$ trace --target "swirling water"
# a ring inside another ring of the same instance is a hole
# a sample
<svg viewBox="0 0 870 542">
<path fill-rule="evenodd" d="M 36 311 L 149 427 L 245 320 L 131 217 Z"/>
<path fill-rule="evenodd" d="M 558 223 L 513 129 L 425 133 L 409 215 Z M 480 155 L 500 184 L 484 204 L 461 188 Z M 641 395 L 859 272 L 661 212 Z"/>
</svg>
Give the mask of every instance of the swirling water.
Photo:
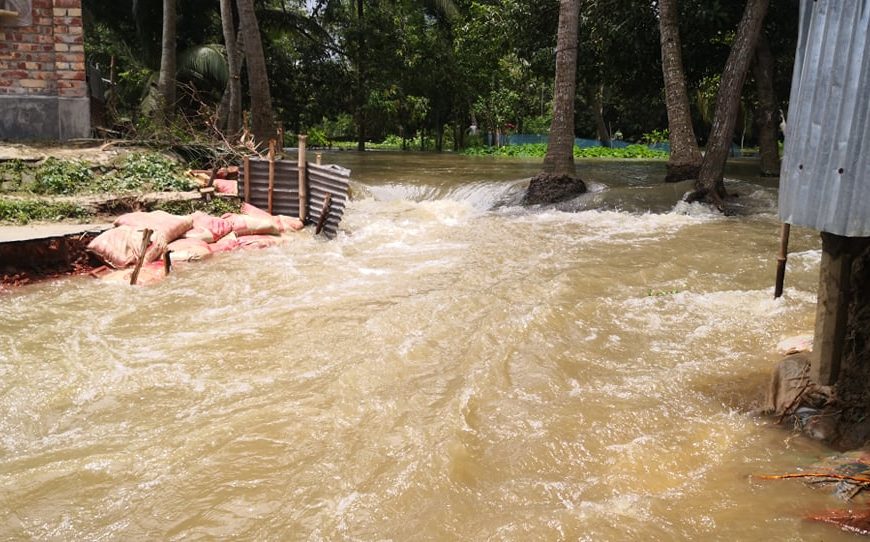
<svg viewBox="0 0 870 542">
<path fill-rule="evenodd" d="M 136 288 L 77 278 L 27 287 L 0 296 L 0 539 L 75 540 L 197 539 L 304 540 L 833 540 L 846 535 L 801 519 L 809 511 L 836 506 L 827 495 L 790 482 L 758 482 L 751 474 L 785 472 L 826 453 L 820 446 L 772 427 L 749 413 L 761 398 L 780 338 L 811 331 L 819 259 L 818 238 L 810 231 L 795 230 L 785 297 L 771 299 L 778 230 L 775 188 L 742 165 L 730 170 L 729 188 L 740 194 L 737 216 L 725 217 L 678 201 L 686 185 L 660 185 L 661 163 L 581 162 L 591 193 L 558 208 L 526 209 L 516 206 L 525 178 L 536 171 L 537 163 L 443 156 L 339 153 L 325 158 L 351 168 L 358 182 L 339 237 L 329 243 L 304 232 L 289 246 L 225 256 L 181 269 L 158 286 Z"/>
</svg>

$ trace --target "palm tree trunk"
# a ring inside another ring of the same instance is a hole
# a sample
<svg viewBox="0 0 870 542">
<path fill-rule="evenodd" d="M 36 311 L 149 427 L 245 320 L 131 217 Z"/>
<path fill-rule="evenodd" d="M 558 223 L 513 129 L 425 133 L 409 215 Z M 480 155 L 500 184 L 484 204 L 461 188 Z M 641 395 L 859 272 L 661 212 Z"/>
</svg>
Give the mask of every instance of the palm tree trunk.
<svg viewBox="0 0 870 542">
<path fill-rule="evenodd" d="M 669 132 L 670 156 L 667 165 L 666 182 L 674 182 L 697 177 L 701 166 L 702 156 L 694 133 L 682 59 L 681 46 L 676 5 L 677 0 L 659 0 L 659 18 L 662 64 Z"/>
<path fill-rule="evenodd" d="M 687 201 L 705 201 L 724 211 L 724 199 L 727 195 L 724 185 L 724 170 L 732 140 L 738 113 L 743 86 L 762 27 L 770 0 L 748 0 L 735 37 L 722 77 L 717 97 L 715 113 L 707 148 L 694 192 L 687 197 Z"/>
<path fill-rule="evenodd" d="M 158 82 L 158 91 L 161 102 L 158 107 L 160 120 L 165 126 L 173 117 L 176 99 L 176 30 L 177 16 L 175 0 L 163 0 L 163 21 L 161 61 Z"/>
<path fill-rule="evenodd" d="M 364 8 L 364 0 L 356 0 L 357 20 L 358 27 L 357 44 L 357 84 L 355 100 L 356 102 L 356 117 L 358 133 L 358 139 L 357 147 L 358 151 L 365 151 L 366 126 L 366 119 L 365 110 L 366 94 L 365 90 L 366 82 L 365 57 L 365 31 Z"/>
<path fill-rule="evenodd" d="M 247 70 L 249 90 L 251 102 L 251 112 L 252 132 L 257 141 L 261 143 L 266 142 L 275 137 L 275 124 L 267 71 L 261 38 L 252 0 L 237 0 L 237 5 L 240 29 L 244 35 L 244 49 L 247 62 Z"/>
<path fill-rule="evenodd" d="M 777 102 L 773 84 L 774 59 L 766 36 L 762 33 L 757 44 L 753 71 L 756 82 L 759 105 L 756 112 L 756 120 L 758 132 L 761 176 L 775 177 L 779 175 L 780 163 L 778 143 Z"/>
<path fill-rule="evenodd" d="M 228 136 L 232 139 L 241 131 L 241 58 L 233 20 L 233 0 L 220 0 L 221 17 L 228 64 L 229 77 L 226 90 L 226 122 L 223 126 Z"/>
<path fill-rule="evenodd" d="M 553 119 L 551 124 L 548 148 L 543 164 L 543 171 L 556 176 L 566 175 L 576 177 L 576 170 L 573 154 L 574 140 L 574 105 L 576 90 L 576 70 L 579 16 L 579 0 L 561 0 L 558 25 Z"/>
</svg>

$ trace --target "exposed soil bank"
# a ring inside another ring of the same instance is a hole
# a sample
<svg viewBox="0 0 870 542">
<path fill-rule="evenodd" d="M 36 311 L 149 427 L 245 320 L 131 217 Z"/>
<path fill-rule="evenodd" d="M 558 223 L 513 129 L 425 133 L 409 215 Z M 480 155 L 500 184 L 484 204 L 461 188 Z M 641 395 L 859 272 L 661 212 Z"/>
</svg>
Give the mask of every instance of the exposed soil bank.
<svg viewBox="0 0 870 542">
<path fill-rule="evenodd" d="M 37 239 L 0 244 L 0 293 L 13 287 L 66 276 L 86 274 L 103 264 L 84 250 L 88 244 L 98 234 L 93 232 L 49 239 Z"/>
</svg>

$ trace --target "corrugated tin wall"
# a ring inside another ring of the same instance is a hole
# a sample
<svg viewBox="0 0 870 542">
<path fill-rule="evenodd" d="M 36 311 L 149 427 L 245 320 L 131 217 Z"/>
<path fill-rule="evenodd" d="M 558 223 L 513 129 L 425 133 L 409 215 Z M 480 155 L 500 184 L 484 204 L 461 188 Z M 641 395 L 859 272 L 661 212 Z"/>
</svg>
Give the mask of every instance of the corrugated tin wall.
<svg viewBox="0 0 870 542">
<path fill-rule="evenodd" d="M 870 0 L 801 0 L 800 34 L 793 78 L 780 188 L 780 217 L 785 222 L 848 237 L 870 236 L 870 47 Z"/>
<path fill-rule="evenodd" d="M 336 235 L 349 197 L 350 170 L 334 165 L 319 165 L 308 163 L 306 167 L 308 196 L 307 201 L 307 223 L 317 223 L 320 218 L 327 192 L 332 195 L 332 201 L 323 231 L 327 237 L 332 238 Z M 300 207 L 298 163 L 294 160 L 275 160 L 275 175 L 273 187 L 272 213 L 298 217 Z M 248 169 L 242 168 L 243 187 L 239 188 L 242 194 L 248 194 L 248 202 L 264 210 L 268 210 L 269 178 L 269 160 L 252 158 L 247 161 Z"/>
</svg>

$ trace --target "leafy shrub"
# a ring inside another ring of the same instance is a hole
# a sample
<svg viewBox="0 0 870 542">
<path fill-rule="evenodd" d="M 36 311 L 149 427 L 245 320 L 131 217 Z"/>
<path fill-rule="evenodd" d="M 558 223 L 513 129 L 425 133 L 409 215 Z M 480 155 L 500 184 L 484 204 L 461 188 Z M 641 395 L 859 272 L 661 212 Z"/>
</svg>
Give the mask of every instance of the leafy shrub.
<svg viewBox="0 0 870 542">
<path fill-rule="evenodd" d="M 574 147 L 573 155 L 577 158 L 608 158 L 631 159 L 658 159 L 667 158 L 668 153 L 650 148 L 643 145 L 631 145 L 625 148 L 590 147 L 584 148 Z M 546 154 L 547 144 L 527 144 L 525 145 L 514 145 L 499 147 L 474 147 L 463 150 L 463 154 L 471 156 L 491 156 L 510 157 L 543 158 Z"/>
<path fill-rule="evenodd" d="M 61 160 L 51 157 L 37 168 L 35 174 L 35 183 L 33 187 L 34 192 L 42 194 L 61 195 L 67 195 L 76 193 L 86 189 L 91 182 L 93 177 L 91 170 L 85 162 L 77 160 Z"/>
<path fill-rule="evenodd" d="M 660 130 L 654 130 L 650 132 L 643 134 L 641 138 L 641 142 L 648 145 L 652 144 L 665 143 L 669 141 L 669 131 L 667 128 Z"/>
<path fill-rule="evenodd" d="M 181 166 L 163 155 L 155 153 L 135 153 L 127 156 L 121 169 L 120 174 L 123 184 L 133 189 L 143 187 L 158 191 L 185 191 L 195 189 L 195 182 L 184 174 Z"/>
</svg>

